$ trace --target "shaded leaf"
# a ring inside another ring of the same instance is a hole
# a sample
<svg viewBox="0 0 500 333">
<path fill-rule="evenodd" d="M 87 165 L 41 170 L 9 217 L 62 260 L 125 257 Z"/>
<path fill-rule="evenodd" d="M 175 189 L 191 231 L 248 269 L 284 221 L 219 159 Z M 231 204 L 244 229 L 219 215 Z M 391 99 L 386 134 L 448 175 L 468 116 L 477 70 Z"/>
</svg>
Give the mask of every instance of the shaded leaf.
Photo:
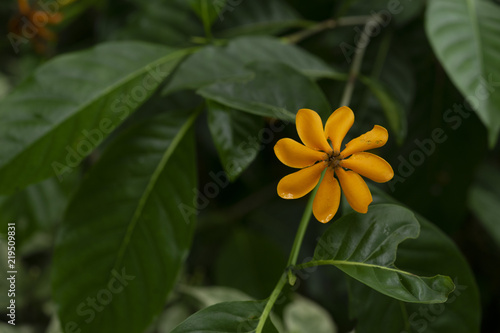
<svg viewBox="0 0 500 333">
<path fill-rule="evenodd" d="M 453 283 L 449 277 L 438 275 L 431 277 L 421 277 L 399 269 L 394 265 L 397 247 L 402 241 L 411 238 L 417 238 L 419 233 L 419 225 L 412 212 L 402 207 L 395 205 L 384 204 L 371 206 L 367 214 L 353 213 L 344 216 L 330 226 L 320 239 L 315 251 L 313 263 L 324 265 L 334 265 L 352 277 L 378 291 L 393 298 L 409 302 L 420 303 L 436 303 L 445 302 L 449 293 L 454 289 Z"/>
<path fill-rule="evenodd" d="M 222 164 L 226 173 L 231 180 L 235 180 L 248 166 L 255 158 L 260 148 L 260 143 L 258 139 L 258 131 L 263 127 L 263 121 L 260 117 L 250 114 L 241 112 L 212 101 L 208 101 L 208 124 Z"/>
<path fill-rule="evenodd" d="M 249 79 L 254 75 L 250 69 L 244 66 L 257 61 L 279 62 L 286 64 L 300 72 L 314 79 L 323 78 L 344 79 L 345 75 L 332 68 L 320 59 L 297 46 L 285 43 L 277 38 L 265 36 L 251 36 L 236 38 L 230 41 L 226 47 L 212 46 L 206 46 L 190 56 L 181 64 L 172 78 L 165 88 L 164 93 L 169 93 L 177 90 L 188 89 L 196 89 L 220 80 L 235 81 Z"/>
<path fill-rule="evenodd" d="M 500 128 L 500 94 L 494 92 L 500 85 L 500 68 L 497 63 L 500 56 L 500 19 L 500 6 L 490 1 L 478 0 L 436 0 L 429 2 L 426 13 L 426 29 L 427 35 L 436 54 L 442 65 L 453 82 L 472 106 L 488 130 L 490 147 L 495 146 Z"/>
<path fill-rule="evenodd" d="M 300 74 L 290 67 L 283 64 L 262 62 L 251 64 L 247 68 L 255 72 L 255 78 L 244 82 L 218 82 L 200 89 L 198 93 L 207 99 L 211 99 L 223 105 L 257 115 L 276 118 L 291 121 L 295 121 L 295 113 L 302 108 L 312 108 L 325 118 L 330 112 L 330 108 L 324 95 L 320 89 L 314 82 Z"/>
<path fill-rule="evenodd" d="M 189 306 L 182 304 L 176 303 L 165 310 L 161 315 L 156 326 L 157 333 L 171 333 L 172 330 L 191 315 L 192 311 L 191 311 Z"/>
<path fill-rule="evenodd" d="M 250 36 L 233 39 L 227 46 L 227 53 L 236 58 L 239 58 L 245 65 L 257 61 L 273 61 L 283 63 L 312 78 L 322 78 L 324 77 L 338 79 L 345 79 L 345 74 L 339 72 L 314 55 L 295 45 L 286 43 L 277 38 L 266 36 Z"/>
<path fill-rule="evenodd" d="M 155 0 L 143 1 L 133 0 L 136 7 L 127 17 L 126 22 L 119 24 L 119 29 L 111 33 L 111 38 L 122 40 L 139 40 L 152 42 L 170 46 L 180 47 L 187 46 L 191 37 L 201 35 L 203 31 L 202 25 L 195 21 L 195 16 L 188 4 L 186 0 L 171 0 L 167 1 L 159 0 Z M 189 20 L 189 24 L 185 23 Z"/>
<path fill-rule="evenodd" d="M 499 247 L 500 247 L 500 222 L 499 218 L 500 214 L 500 172 L 491 166 L 483 165 L 478 171 L 476 175 L 476 180 L 472 187 L 470 188 L 468 198 L 468 206 L 479 219 L 484 227 L 489 233 Z"/>
<path fill-rule="evenodd" d="M 202 307 L 206 307 L 214 305 L 218 303 L 236 301 L 249 301 L 253 299 L 250 296 L 237 289 L 227 287 L 215 286 L 200 287 L 192 286 L 186 286 L 182 288 L 182 292 L 196 299 L 200 302 Z"/>
<path fill-rule="evenodd" d="M 402 143 L 406 135 L 407 129 L 407 122 L 406 113 L 403 107 L 393 96 L 386 86 L 377 80 L 367 77 L 360 77 L 360 79 L 371 91 L 378 100 L 383 109 L 386 118 L 392 131 L 396 134 L 398 143 Z"/>
<path fill-rule="evenodd" d="M 231 302 L 219 303 L 199 311 L 187 319 L 173 330 L 171 333 L 246 333 L 255 332 L 261 316 L 267 301 L 246 301 L 244 302 Z M 262 333 L 277 333 L 276 329 L 270 320 L 267 320 Z"/>
<path fill-rule="evenodd" d="M 219 14 L 220 23 L 217 27 L 221 30 L 220 35 L 224 37 L 232 37 L 241 35 L 256 34 L 275 34 L 291 27 L 304 25 L 305 23 L 297 12 L 283 0 L 275 0 L 271 1 L 261 0 L 253 0 L 251 1 L 235 1 L 229 2 Z"/>
<path fill-rule="evenodd" d="M 75 167 L 124 119 L 148 98 L 188 51 L 137 42 L 113 42 L 100 45 L 88 50 L 58 57 L 38 68 L 36 72 L 7 97 L 0 102 L 0 155 L 0 193 L 10 193 L 31 183 L 56 175 L 61 179 Z"/>
<path fill-rule="evenodd" d="M 286 328 L 288 333 L 301 333 L 305 332 L 326 333 L 336 333 L 337 330 L 333 321 L 329 313 L 323 308 L 314 302 L 302 297 L 296 297 L 292 302 L 285 307 L 283 315 Z"/>
<path fill-rule="evenodd" d="M 352 296 L 350 300 L 351 314 L 359 320 L 355 330 L 360 333 L 382 332 L 393 333 L 409 332 L 442 333 L 474 333 L 479 332 L 480 320 L 481 315 L 478 290 L 470 267 L 458 248 L 451 239 L 426 219 L 417 214 L 416 217 L 421 227 L 419 238 L 403 242 L 398 248 L 396 263 L 398 267 L 420 275 L 433 275 L 439 273 L 449 275 L 454 281 L 456 288 L 450 295 L 446 303 L 440 304 L 419 304 L 405 303 L 383 295 L 362 284 L 352 280 L 349 288 Z M 371 189 L 375 203 L 398 203 L 393 199 L 372 185 Z"/>
<path fill-rule="evenodd" d="M 1 196 L 0 199 L 0 222 L 2 233 L 7 231 L 7 223 L 16 222 L 16 250 L 24 255 L 28 252 L 51 249 L 53 241 L 52 236 L 55 227 L 61 220 L 69 198 L 69 191 L 62 185 L 69 185 L 59 183 L 56 178 L 51 178 L 39 183 L 28 186 L 27 188 L 10 196 Z"/>
<path fill-rule="evenodd" d="M 180 65 L 175 74 L 165 88 L 163 93 L 168 94 L 177 90 L 190 89 L 196 89 L 213 83 L 219 81 L 223 81 L 249 79 L 253 76 L 252 72 L 244 67 L 244 65 L 239 58 L 227 53 L 226 49 L 222 47 L 211 46 L 207 46 L 190 56 Z"/>
<path fill-rule="evenodd" d="M 195 154 L 194 139 L 191 127 L 195 117 L 184 112 L 177 113 L 169 112 L 142 121 L 120 134 L 107 148 L 102 157 L 92 169 L 69 205 L 55 248 L 53 271 L 53 296 L 59 307 L 59 316 L 63 328 L 77 327 L 84 332 L 107 331 L 142 332 L 156 315 L 161 311 L 189 249 L 195 222 L 195 213 L 185 208 L 193 202 L 196 185 Z M 92 299 L 95 303 L 99 311 L 93 311 Z M 127 313 L 127 321 L 122 317 Z"/>
</svg>

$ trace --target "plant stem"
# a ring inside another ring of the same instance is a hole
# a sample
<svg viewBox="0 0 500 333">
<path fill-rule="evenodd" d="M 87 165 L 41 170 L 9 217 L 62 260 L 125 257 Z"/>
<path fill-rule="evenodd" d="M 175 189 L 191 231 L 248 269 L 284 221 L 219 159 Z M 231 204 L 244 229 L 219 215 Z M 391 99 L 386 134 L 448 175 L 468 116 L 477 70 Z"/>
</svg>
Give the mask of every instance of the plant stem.
<svg viewBox="0 0 500 333">
<path fill-rule="evenodd" d="M 350 69 L 347 83 L 345 88 L 343 94 L 341 101 L 340 106 L 348 106 L 351 100 L 357 78 L 360 72 L 361 67 L 365 51 L 370 41 L 370 36 L 369 25 L 365 24 L 361 39 L 359 41 L 356 48 L 354 58 Z"/>
<path fill-rule="evenodd" d="M 302 217 L 292 248 L 289 258 L 286 271 L 282 275 L 272 292 L 261 316 L 255 333 L 261 333 L 265 323 L 272 309 L 284 286 L 289 279 L 289 268 L 295 266 L 305 233 L 312 214 L 312 207 L 315 196 L 325 172 L 323 171 L 322 177 L 311 194 Z"/>
<path fill-rule="evenodd" d="M 207 38 L 211 41 L 213 37 L 211 30 L 211 24 L 209 14 L 209 7 L 208 0 L 202 0 L 201 2 L 202 20 L 205 33 Z"/>
<path fill-rule="evenodd" d="M 326 171 L 323 171 L 321 178 L 310 196 L 299 225 L 288 261 L 286 270 L 282 275 L 272 292 L 257 325 L 256 333 L 261 333 L 267 319 L 275 303 L 287 281 L 293 284 L 295 277 L 290 268 L 300 269 L 313 264 L 307 263 L 300 265 L 296 265 L 303 239 L 312 214 L 312 208 L 315 196 Z M 366 23 L 364 30 L 364 37 L 357 46 L 355 55 L 349 73 L 348 81 L 345 88 L 340 106 L 347 105 L 350 103 L 356 79 L 359 74 L 366 47 L 369 43 L 369 32 Z M 342 19 L 336 21 L 332 19 L 320 23 L 300 32 L 285 38 L 287 42 L 295 43 L 301 40 L 317 33 L 323 30 L 337 26 Z M 364 24 L 367 20 L 367 17 L 362 17 Z M 314 265 L 318 265 L 315 261 Z"/>
<path fill-rule="evenodd" d="M 291 266 L 295 266 L 297 261 L 298 256 L 306 230 L 312 214 L 312 207 L 315 196 L 325 172 L 323 171 L 322 177 L 313 191 L 310 196 L 308 201 L 298 228 L 288 261 L 287 266 L 288 269 Z"/>
<path fill-rule="evenodd" d="M 289 35 L 284 37 L 283 36 L 283 40 L 289 43 L 298 43 L 303 40 L 310 37 L 315 35 L 321 32 L 329 29 L 333 29 L 337 27 L 344 26 L 364 24 L 372 17 L 368 16 L 349 16 L 336 19 L 329 19 L 315 24 L 308 28 Z"/>
<path fill-rule="evenodd" d="M 257 333 L 261 333 L 263 328 L 272 309 L 281 292 L 287 281 L 287 277 L 286 272 L 284 272 L 281 277 L 270 296 L 261 316 L 259 320 L 259 322 L 255 332 Z"/>
</svg>

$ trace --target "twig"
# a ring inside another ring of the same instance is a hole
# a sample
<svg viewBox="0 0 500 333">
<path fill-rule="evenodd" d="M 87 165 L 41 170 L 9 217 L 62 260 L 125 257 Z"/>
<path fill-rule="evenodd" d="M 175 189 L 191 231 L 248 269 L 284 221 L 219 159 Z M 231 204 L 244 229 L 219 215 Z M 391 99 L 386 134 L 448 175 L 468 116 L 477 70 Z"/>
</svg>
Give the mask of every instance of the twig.
<svg viewBox="0 0 500 333">
<path fill-rule="evenodd" d="M 303 40 L 319 33 L 326 30 L 331 29 L 342 26 L 356 25 L 365 24 L 372 16 L 349 16 L 336 19 L 329 19 L 318 23 L 308 28 L 284 37 L 283 38 L 286 42 L 291 43 L 298 43 Z"/>
<path fill-rule="evenodd" d="M 365 51 L 370 41 L 370 29 L 369 24 L 365 24 L 360 40 L 357 44 L 353 61 L 349 73 L 347 83 L 345 87 L 341 101 L 340 106 L 348 106 L 351 100 L 357 78 L 360 72 L 361 67 Z"/>
</svg>

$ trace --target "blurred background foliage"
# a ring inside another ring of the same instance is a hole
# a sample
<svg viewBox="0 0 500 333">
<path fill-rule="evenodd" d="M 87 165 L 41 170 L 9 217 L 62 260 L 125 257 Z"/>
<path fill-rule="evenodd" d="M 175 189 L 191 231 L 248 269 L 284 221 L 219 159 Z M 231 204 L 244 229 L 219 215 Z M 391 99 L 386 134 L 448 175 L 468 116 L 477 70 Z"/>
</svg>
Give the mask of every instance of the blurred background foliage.
<svg viewBox="0 0 500 333">
<path fill-rule="evenodd" d="M 339 105 L 355 47 L 362 30 L 362 25 L 341 26 L 320 31 L 295 43 L 300 49 L 318 57 L 320 62 L 305 64 L 316 70 L 299 74 L 287 65 L 254 62 L 260 55 L 251 52 L 261 42 L 261 51 L 267 47 L 285 64 L 294 65 L 293 54 L 267 36 L 293 38 L 316 23 L 333 18 L 370 15 L 387 9 L 389 1 L 259 0 L 208 2 L 215 10 L 208 14 L 214 25 L 209 29 L 199 18 L 199 2 L 182 0 L 120 1 L 75 0 L 61 7 L 63 21 L 48 27 L 57 38 L 22 44 L 16 55 L 7 38 L 1 39 L 0 70 L 0 96 L 5 96 L 39 66 L 57 55 L 82 50 L 107 41 L 137 40 L 179 48 L 201 46 L 212 41 L 214 46 L 207 47 L 186 59 L 148 101 L 83 161 L 79 169 L 61 182 L 51 178 L 10 195 L 0 197 L 0 219 L 3 234 L 9 221 L 17 225 L 18 305 L 18 325 L 15 330 L 0 322 L 2 332 L 59 332 L 50 280 L 54 245 L 68 203 L 95 162 L 114 138 L 145 118 L 169 109 L 192 110 L 201 103 L 203 97 L 213 99 L 195 123 L 198 185 L 200 210 L 190 253 L 181 275 L 162 312 L 148 328 L 146 332 L 167 332 L 196 310 L 221 301 L 267 298 L 281 273 L 306 202 L 303 198 L 290 203 L 276 196 L 277 181 L 291 170 L 278 162 L 273 151 L 274 142 L 283 137 L 297 138 L 295 126 L 260 113 L 235 113 L 235 106 L 221 104 L 214 96 L 245 101 L 263 97 L 253 90 L 271 84 L 310 96 L 310 104 L 301 106 L 317 110 L 324 117 Z M 445 118 L 446 111 L 464 103 L 464 98 L 431 46 L 425 26 L 427 2 L 419 0 L 401 2 L 402 12 L 389 16 L 387 24 L 369 42 L 350 107 L 355 111 L 356 123 L 348 136 L 356 137 L 378 123 L 389 129 L 390 140 L 380 153 L 403 179 L 379 187 L 384 191 L 438 228 L 454 242 L 472 270 L 481 297 L 481 332 L 499 332 L 498 315 L 500 311 L 500 191 L 499 146 L 491 143 L 487 129 L 475 112 L 451 122 Z M 301 283 L 295 296 L 277 308 L 285 329 L 291 332 L 305 332 L 304 323 L 323 323 L 315 332 L 348 331 L 370 332 L 371 322 L 381 319 L 364 306 L 383 303 L 390 313 L 391 306 L 376 293 L 346 278 L 338 270 L 321 268 Z M 317 240 L 325 228 L 320 223 L 310 223 L 302 254 L 312 254 Z M 0 16 L 6 30 L 12 20 L 20 19 L 16 2 L 4 1 L 0 5 Z M 429 142 L 435 129 L 441 129 L 447 139 L 423 149 L 417 142 Z M 292 110 L 304 100 L 292 95 L 282 95 L 283 103 Z M 230 160 L 239 163 L 234 173 L 229 172 L 231 184 L 221 175 Z M 213 197 L 206 192 L 207 185 L 218 180 L 225 183 Z M 411 162 L 414 150 L 422 151 L 423 160 L 417 167 Z M 0 298 L 2 321 L 8 300 L 2 291 Z M 317 80 L 319 91 L 300 85 L 312 79 Z M 260 76 L 252 85 L 244 78 L 252 77 L 256 69 Z M 195 89 L 214 82 L 214 75 L 218 83 L 195 93 Z M 360 294 L 357 305 L 347 296 Z M 431 242 L 441 256 L 447 251 Z M 244 143 L 244 152 L 234 148 Z M 393 332 L 393 328 L 384 328 L 383 332 Z M 220 54 L 223 44 L 228 52 Z M 6 255 L 0 257 L 3 268 Z M 309 314 L 299 309 L 313 309 Z M 496 44 L 500 50 L 500 34 Z M 247 102 L 242 108 L 252 108 Z M 489 5 L 499 7 L 493 0 Z"/>
</svg>

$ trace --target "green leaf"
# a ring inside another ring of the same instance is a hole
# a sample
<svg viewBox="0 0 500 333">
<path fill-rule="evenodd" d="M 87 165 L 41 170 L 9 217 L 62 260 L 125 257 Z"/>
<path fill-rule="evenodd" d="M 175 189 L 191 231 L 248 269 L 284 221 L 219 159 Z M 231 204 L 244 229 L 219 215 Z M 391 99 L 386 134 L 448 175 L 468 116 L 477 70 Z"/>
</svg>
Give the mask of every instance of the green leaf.
<svg viewBox="0 0 500 333">
<path fill-rule="evenodd" d="M 0 193 L 9 193 L 55 174 L 62 180 L 64 174 L 69 173 L 124 119 L 150 96 L 164 79 L 189 51 L 137 42 L 115 42 L 103 44 L 88 50 L 58 57 L 37 69 L 36 72 L 0 103 L 0 182 L 1 186 Z"/>
<path fill-rule="evenodd" d="M 405 111 L 403 107 L 393 96 L 386 86 L 377 80 L 367 77 L 361 76 L 360 80 L 368 87 L 378 100 L 384 111 L 387 120 L 392 131 L 396 134 L 398 143 L 401 144 L 406 136 L 407 128 L 407 120 Z"/>
<path fill-rule="evenodd" d="M 316 303 L 300 296 L 296 296 L 294 300 L 285 307 L 283 315 L 286 328 L 288 333 L 301 333 L 305 332 L 324 333 L 336 333 L 337 330 L 333 321 L 329 313 L 323 308 Z"/>
<path fill-rule="evenodd" d="M 258 61 L 270 61 L 281 62 L 314 79 L 323 78 L 344 79 L 346 75 L 337 71 L 316 56 L 293 44 L 288 44 L 277 38 L 266 36 L 248 36 L 234 39 L 228 44 L 226 52 L 232 57 L 237 58 L 245 64 L 247 64 Z"/>
<path fill-rule="evenodd" d="M 220 22 L 219 27 L 221 37 L 233 37 L 241 35 L 256 34 L 275 34 L 283 31 L 288 28 L 302 26 L 310 22 L 305 22 L 295 10 L 283 0 L 275 0 L 271 1 L 263 0 L 254 0 L 250 1 L 230 1 L 219 14 Z"/>
<path fill-rule="evenodd" d="M 228 302 L 216 304 L 200 311 L 190 317 L 174 329 L 171 333 L 246 333 L 255 332 L 261 315 L 268 301 L 238 301 L 236 302 Z M 270 320 L 267 320 L 262 333 L 277 333 L 276 329 Z"/>
<path fill-rule="evenodd" d="M 350 284 L 350 306 L 353 316 L 357 318 L 356 332 L 361 333 L 381 332 L 390 333 L 413 332 L 440 333 L 478 333 L 480 329 L 481 308 L 478 291 L 473 274 L 467 262 L 453 241 L 429 221 L 417 214 L 416 217 L 421 227 L 419 238 L 403 242 L 398 248 L 396 264 L 401 268 L 420 275 L 446 274 L 453 278 L 456 288 L 450 295 L 446 303 L 440 304 L 419 304 L 405 303 L 383 295 L 364 285 L 353 280 Z M 379 203 L 397 203 L 395 200 L 371 185 L 374 202 Z"/>
<path fill-rule="evenodd" d="M 175 91 L 187 89 L 196 89 L 213 83 L 219 81 L 223 81 L 249 79 L 253 76 L 253 73 L 244 67 L 244 65 L 239 58 L 227 53 L 226 48 L 213 46 L 207 46 L 188 57 L 178 68 L 175 74 L 165 88 L 163 93 L 168 94 Z"/>
<path fill-rule="evenodd" d="M 198 300 L 203 308 L 214 305 L 218 303 L 236 301 L 249 301 L 253 299 L 250 296 L 237 289 L 227 287 L 217 286 L 200 287 L 192 286 L 185 286 L 180 290 L 184 293 Z"/>
<path fill-rule="evenodd" d="M 222 164 L 226 173 L 231 180 L 235 180 L 249 165 L 255 158 L 260 149 L 260 142 L 258 136 L 258 132 L 263 126 L 263 122 L 262 118 L 251 114 L 243 113 L 233 109 L 212 101 L 208 101 L 208 124 Z"/>
<path fill-rule="evenodd" d="M 485 165 L 480 167 L 476 174 L 476 180 L 469 191 L 468 200 L 468 205 L 472 212 L 478 217 L 482 224 L 500 248 L 500 224 L 499 220 L 500 212 L 500 174 L 498 170 L 491 166 Z"/>
<path fill-rule="evenodd" d="M 70 203 L 55 248 L 52 285 L 54 298 L 58 306 L 62 327 L 69 331 L 76 326 L 84 332 L 142 332 L 162 309 L 189 249 L 195 222 L 196 210 L 190 207 L 195 198 L 196 180 L 194 135 L 191 127 L 196 117 L 185 112 L 167 112 L 155 117 L 146 118 L 120 134 L 107 148 L 102 157 L 93 167 Z"/>
<path fill-rule="evenodd" d="M 113 39 L 126 40 L 138 40 L 151 42 L 169 46 L 184 47 L 188 45 L 191 37 L 201 35 L 203 31 L 202 25 L 195 21 L 195 16 L 192 11 L 186 0 L 153 0 L 145 1 L 133 0 L 135 8 L 128 14 L 123 22 L 115 23 L 119 28 L 111 33 Z"/>
<path fill-rule="evenodd" d="M 218 16 L 221 10 L 223 10 L 226 4 L 226 0 L 189 0 L 189 4 L 194 11 L 202 21 L 209 26 L 211 25 Z"/>
<path fill-rule="evenodd" d="M 309 108 L 316 111 L 325 118 L 331 112 L 328 102 L 319 87 L 312 81 L 287 65 L 276 63 L 260 62 L 249 65 L 247 68 L 255 72 L 255 78 L 244 82 L 218 82 L 200 89 L 197 92 L 204 97 L 215 101 L 226 106 L 257 115 L 276 118 L 293 122 L 297 111 L 302 108 Z"/>
<path fill-rule="evenodd" d="M 397 247 L 402 241 L 411 238 L 417 238 L 419 234 L 419 224 L 412 212 L 402 207 L 395 205 L 384 204 L 371 206 L 367 214 L 350 213 L 332 224 L 322 236 L 316 248 L 312 264 L 320 265 L 334 265 L 355 279 L 388 296 L 408 302 L 419 303 L 438 303 L 445 302 L 449 293 L 454 289 L 453 283 L 449 277 L 438 275 L 431 277 L 421 277 L 394 267 Z"/>
<path fill-rule="evenodd" d="M 281 62 L 314 79 L 321 78 L 344 79 L 346 75 L 337 71 L 320 59 L 297 46 L 285 43 L 277 38 L 265 36 L 249 36 L 247 37 L 240 37 L 230 41 L 226 47 L 214 46 L 207 46 L 187 58 L 179 67 L 163 92 L 168 93 L 184 89 L 197 89 L 221 80 L 232 81 L 251 79 L 254 74 L 244 66 L 257 61 Z"/>
<path fill-rule="evenodd" d="M 496 90 L 500 84 L 500 68 L 497 63 L 500 56 L 500 41 L 498 37 L 500 33 L 500 6 L 492 2 L 483 0 L 437 0 L 429 2 L 426 14 L 426 32 L 437 57 L 455 85 L 467 99 L 489 131 L 489 141 L 490 147 L 495 146 L 500 128 L 500 94 Z"/>
<path fill-rule="evenodd" d="M 28 186 L 27 188 L 10 196 L 4 196 L 0 197 L 0 220 L 1 232 L 7 235 L 7 223 L 16 222 L 16 250 L 24 255 L 28 252 L 37 252 L 51 249 L 53 241 L 52 236 L 54 228 L 61 220 L 69 198 L 69 190 L 62 185 L 75 185 L 71 182 L 65 183 L 60 183 L 53 177 L 42 182 Z"/>
<path fill-rule="evenodd" d="M 156 327 L 156 333 L 171 333 L 172 330 L 182 322 L 188 318 L 192 313 L 190 306 L 180 303 L 175 303 L 164 311 L 159 318 Z"/>
</svg>

